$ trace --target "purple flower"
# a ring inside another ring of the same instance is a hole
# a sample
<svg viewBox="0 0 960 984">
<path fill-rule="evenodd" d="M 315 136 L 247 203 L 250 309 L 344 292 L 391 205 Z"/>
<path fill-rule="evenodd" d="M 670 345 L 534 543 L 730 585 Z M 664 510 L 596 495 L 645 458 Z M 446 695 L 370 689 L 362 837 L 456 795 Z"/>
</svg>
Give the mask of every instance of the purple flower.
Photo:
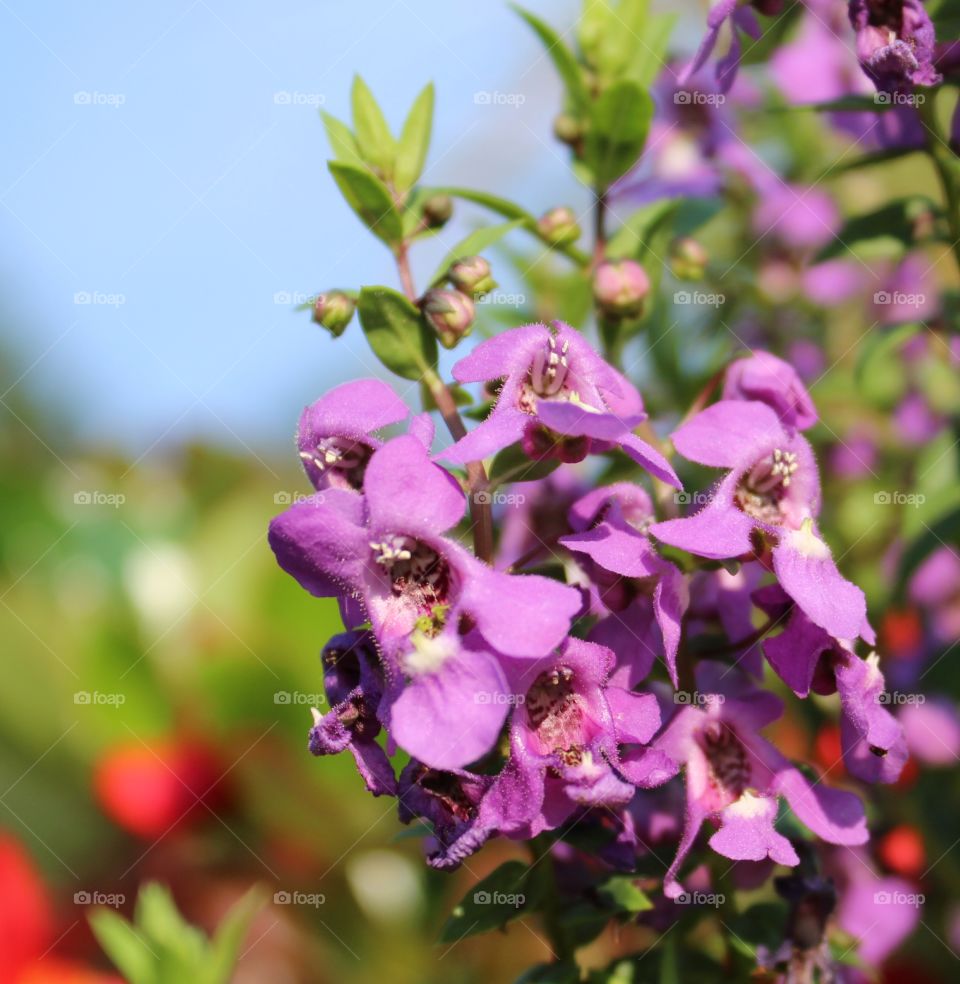
<svg viewBox="0 0 960 984">
<path fill-rule="evenodd" d="M 955 705 L 947 699 L 933 696 L 919 702 L 906 704 L 900 712 L 899 717 L 910 753 L 919 761 L 929 766 L 952 767 L 960 756 L 960 715 Z"/>
<path fill-rule="evenodd" d="M 646 532 L 654 518 L 651 500 L 643 488 L 624 482 L 594 490 L 576 502 L 569 513 L 574 533 L 558 541 L 572 551 L 588 558 L 588 572 L 606 609 L 615 614 L 615 623 L 623 627 L 627 637 L 613 650 L 627 663 L 632 664 L 628 678 L 632 686 L 647 676 L 656 653 L 630 626 L 632 618 L 622 614 L 626 608 L 639 607 L 648 611 L 651 605 L 663 640 L 658 647 L 663 649 L 671 679 L 677 684 L 676 660 L 683 616 L 689 602 L 686 578 L 676 566 L 660 557 L 650 541 Z"/>
<path fill-rule="evenodd" d="M 847 845 L 863 844 L 868 837 L 862 804 L 853 794 L 813 783 L 757 732 L 781 715 L 782 703 L 773 695 L 756 689 L 742 676 L 718 663 L 704 661 L 697 667 L 697 687 L 702 706 L 684 705 L 647 749 L 623 756 L 621 767 L 624 775 L 641 786 L 659 786 L 685 767 L 686 781 L 686 821 L 677 853 L 664 878 L 664 893 L 671 899 L 684 893 L 676 875 L 706 819 L 720 824 L 708 843 L 715 851 L 734 860 L 761 861 L 768 858 L 780 864 L 796 865 L 799 859 L 790 841 L 774 829 L 778 798 L 783 795 L 798 818 L 818 836 L 831 843 Z"/>
<path fill-rule="evenodd" d="M 825 191 L 816 187 L 785 183 L 777 176 L 768 171 L 758 173 L 757 188 L 759 197 L 753 219 L 754 228 L 759 237 L 773 235 L 786 246 L 799 250 L 815 250 L 832 241 L 840 226 L 840 214 L 831 196 Z"/>
<path fill-rule="evenodd" d="M 301 459 L 308 477 L 317 490 L 330 488 L 361 490 L 368 459 L 383 442 L 372 435 L 378 430 L 406 419 L 409 414 L 407 407 L 388 384 L 376 379 L 360 379 L 334 388 L 303 411 L 298 428 L 297 443 Z M 428 447 L 432 442 L 432 426 L 427 415 L 416 419 L 413 430 Z"/>
<path fill-rule="evenodd" d="M 658 451 L 631 432 L 645 417 L 641 396 L 623 375 L 606 363 L 573 328 L 559 321 L 550 328 L 539 323 L 520 327 L 486 340 L 453 367 L 453 374 L 459 383 L 502 381 L 497 400 L 487 419 L 440 456 L 459 464 L 481 459 L 520 440 L 530 458 L 558 457 L 566 461 L 581 461 L 588 453 L 605 451 L 618 446 L 655 476 L 677 487 L 680 483 L 669 463 Z"/>
<path fill-rule="evenodd" d="M 827 544 L 820 538 L 814 523 L 820 507 L 820 483 L 812 447 L 799 433 L 789 434 L 774 410 L 762 403 L 723 400 L 704 410 L 673 433 L 672 442 L 682 455 L 703 465 L 728 469 L 727 474 L 712 491 L 706 506 L 693 516 L 652 525 L 650 532 L 662 541 L 701 556 L 717 559 L 733 558 L 754 553 L 754 535 L 762 532 L 776 541 L 772 551 L 773 568 L 782 586 L 814 623 L 836 638 L 853 639 L 860 635 L 872 642 L 873 635 L 866 620 L 866 606 L 863 592 L 840 575 Z"/>
<path fill-rule="evenodd" d="M 934 64 L 935 28 L 921 0 L 849 0 L 849 19 L 856 33 L 857 54 L 862 68 L 881 92 L 899 92 L 915 84 L 928 86 L 935 85 L 942 79 Z"/>
<path fill-rule="evenodd" d="M 908 753 L 902 727 L 886 706 L 885 682 L 875 652 L 863 661 L 847 645 L 833 638 L 809 620 L 777 585 L 770 585 L 754 594 L 759 605 L 771 615 L 783 617 L 789 614 L 784 630 L 763 643 L 764 652 L 772 667 L 798 697 L 807 697 L 811 691 L 824 695 L 839 692 L 841 705 L 841 741 L 845 764 L 851 774 L 865 781 L 891 783 L 897 780 L 908 757 Z"/>
<path fill-rule="evenodd" d="M 609 649 L 570 637 L 556 653 L 534 663 L 513 666 L 514 689 L 524 696 L 513 717 L 510 734 L 510 759 L 499 781 L 506 775 L 514 788 L 523 790 L 522 803 L 516 811 L 525 821 L 515 834 L 528 837 L 560 825 L 579 807 L 626 805 L 634 796 L 635 789 L 619 775 L 620 746 L 647 743 L 660 726 L 660 713 L 655 697 L 607 685 L 614 666 L 614 655 Z"/>
<path fill-rule="evenodd" d="M 765 351 L 755 351 L 748 357 L 735 360 L 727 367 L 722 394 L 724 400 L 755 400 L 766 404 L 776 411 L 783 424 L 790 429 L 806 430 L 818 421 L 817 411 L 802 381 L 794 368 L 784 361 Z"/>
<path fill-rule="evenodd" d="M 751 0 L 745 3 L 741 0 L 721 0 L 711 8 L 707 18 L 707 31 L 692 61 L 680 75 L 678 82 L 683 85 L 704 66 L 714 52 L 723 25 L 729 22 L 731 30 L 731 43 L 727 54 L 716 63 L 715 74 L 721 92 L 727 93 L 732 85 L 738 71 L 741 54 L 741 30 L 755 40 L 761 36 L 761 28 L 751 7 L 755 6 L 762 11 L 777 4 L 762 4 L 757 0 Z"/>
<path fill-rule="evenodd" d="M 381 728 L 377 713 L 383 690 L 383 680 L 372 638 L 367 632 L 348 632 L 333 637 L 324 648 L 322 656 L 326 694 L 331 709 L 325 716 L 313 707 L 314 724 L 309 735 L 309 749 L 316 756 L 335 754 L 347 749 L 351 752 L 368 790 L 375 795 L 396 795 L 397 783 L 389 759 L 376 740 Z"/>
<path fill-rule="evenodd" d="M 394 438 L 371 455 L 365 473 L 363 495 L 332 488 L 299 502 L 272 521 L 268 537 L 280 565 L 311 593 L 321 597 L 345 595 L 354 598 L 369 619 L 378 644 L 391 655 L 409 652 L 414 629 L 428 636 L 437 636 L 446 624 L 460 629 L 465 618 L 495 650 L 514 656 L 537 657 L 559 645 L 581 604 L 578 591 L 541 576 L 511 576 L 492 570 L 459 544 L 442 535 L 462 519 L 466 499 L 453 477 L 429 460 L 424 444 L 411 435 Z"/>
</svg>

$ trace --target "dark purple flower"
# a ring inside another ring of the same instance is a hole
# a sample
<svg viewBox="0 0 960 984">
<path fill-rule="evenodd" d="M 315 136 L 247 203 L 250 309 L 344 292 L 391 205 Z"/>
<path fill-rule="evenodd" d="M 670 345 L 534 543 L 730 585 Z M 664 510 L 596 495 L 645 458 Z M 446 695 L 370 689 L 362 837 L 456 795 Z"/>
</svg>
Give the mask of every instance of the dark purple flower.
<svg viewBox="0 0 960 984">
<path fill-rule="evenodd" d="M 716 63 L 715 74 L 721 92 L 728 92 L 738 71 L 741 55 L 741 30 L 755 40 L 761 36 L 761 28 L 752 9 L 753 5 L 766 12 L 773 4 L 740 0 L 721 0 L 709 10 L 707 20 L 707 31 L 692 61 L 681 73 L 678 81 L 682 86 L 706 64 L 713 52 L 724 24 L 729 23 L 731 31 L 731 43 L 727 54 Z"/>
<path fill-rule="evenodd" d="M 579 592 L 553 580 L 531 575 L 513 576 L 494 571 L 444 534 L 462 519 L 466 499 L 453 477 L 429 460 L 424 444 L 410 435 L 395 438 L 373 453 L 366 467 L 363 494 L 331 488 L 298 503 L 272 521 L 268 537 L 280 565 L 311 593 L 321 597 L 348 595 L 356 600 L 369 619 L 378 643 L 391 656 L 409 652 L 415 629 L 427 636 L 437 636 L 446 624 L 458 629 L 465 618 L 495 650 L 512 656 L 537 657 L 559 645 L 581 604 Z"/>
<path fill-rule="evenodd" d="M 689 601 L 686 578 L 676 566 L 661 557 L 650 542 L 647 531 L 654 518 L 652 503 L 647 493 L 638 486 L 624 482 L 594 490 L 576 502 L 570 512 L 570 523 L 575 532 L 558 541 L 570 550 L 589 559 L 588 572 L 599 593 L 601 602 L 628 634 L 621 645 L 614 649 L 622 662 L 632 664 L 628 677 L 632 686 L 648 674 L 656 652 L 630 626 L 634 619 L 624 611 L 633 607 L 653 610 L 663 641 L 656 647 L 663 650 L 671 679 L 677 683 L 676 662 L 683 616 Z"/>
<path fill-rule="evenodd" d="M 331 390 L 304 410 L 299 421 L 297 443 L 301 459 L 308 477 L 316 489 L 334 488 L 358 490 L 362 488 L 364 473 L 371 454 L 384 443 L 373 435 L 376 431 L 406 419 L 409 414 L 407 407 L 388 384 L 376 379 L 362 379 L 346 383 Z M 427 415 L 417 419 L 414 430 L 427 446 L 432 442 L 432 428 Z"/>
<path fill-rule="evenodd" d="M 783 795 L 798 818 L 818 836 L 831 843 L 847 845 L 863 844 L 868 838 L 862 805 L 855 795 L 813 783 L 757 732 L 781 715 L 782 704 L 774 695 L 755 689 L 743 676 L 719 663 L 704 661 L 697 668 L 698 703 L 681 707 L 660 735 L 644 750 L 622 756 L 622 774 L 643 787 L 660 785 L 684 768 L 686 775 L 686 822 L 676 856 L 664 878 L 664 894 L 673 899 L 684 892 L 676 876 L 703 823 L 708 819 L 720 824 L 708 843 L 719 853 L 734 860 L 759 861 L 769 858 L 780 864 L 796 865 L 799 859 L 790 841 L 774 829 L 778 798 Z"/>
<path fill-rule="evenodd" d="M 935 28 L 921 0 L 849 0 L 849 17 L 856 34 L 857 55 L 864 71 L 881 92 L 897 92 L 909 88 L 914 84 L 929 86 L 939 84 L 941 76 L 934 66 Z"/>
<path fill-rule="evenodd" d="M 680 483 L 666 458 L 631 431 L 646 418 L 641 397 L 629 381 L 596 353 L 579 333 L 560 321 L 551 328 L 541 324 L 523 326 L 488 339 L 452 368 L 458 383 L 502 381 L 497 401 L 487 419 L 440 456 L 459 464 L 481 459 L 520 440 L 531 458 L 558 457 L 567 461 L 581 461 L 588 453 L 609 450 L 617 445 L 655 476 L 677 487 Z"/>
<path fill-rule="evenodd" d="M 712 491 L 704 508 L 692 516 L 652 525 L 651 533 L 664 542 L 701 556 L 717 559 L 734 558 L 753 553 L 755 532 L 762 532 L 776 541 L 772 553 L 773 568 L 782 586 L 813 622 L 836 638 L 853 639 L 862 634 L 869 642 L 874 637 L 866 620 L 864 592 L 841 576 L 826 543 L 821 539 L 814 524 L 820 508 L 820 483 L 812 447 L 799 433 L 789 434 L 774 410 L 762 403 L 723 400 L 707 408 L 674 432 L 672 440 L 679 453 L 700 464 L 729 469 L 727 474 Z"/>
<path fill-rule="evenodd" d="M 818 421 L 817 411 L 800 377 L 791 365 L 765 351 L 755 351 L 750 356 L 733 361 L 726 370 L 722 395 L 723 400 L 755 400 L 766 404 L 776 411 L 782 423 L 789 429 L 806 430 Z"/>
<path fill-rule="evenodd" d="M 783 632 L 764 641 L 763 649 L 772 667 L 798 697 L 807 697 L 811 691 L 823 695 L 839 692 L 841 705 L 841 740 L 845 764 L 851 774 L 865 781 L 891 783 L 897 781 L 908 756 L 902 728 L 886 704 L 885 682 L 875 652 L 864 661 L 846 644 L 833 638 L 809 620 L 776 584 L 757 591 L 755 598 L 769 614 L 783 617 L 788 614 Z"/>
<path fill-rule="evenodd" d="M 324 648 L 322 655 L 326 693 L 331 709 L 325 716 L 313 707 L 314 724 L 309 735 L 309 749 L 315 756 L 335 754 L 347 749 L 351 752 L 368 790 L 375 795 L 396 795 L 397 783 L 389 759 L 376 740 L 382 728 L 377 714 L 383 691 L 383 679 L 372 637 L 367 632 L 348 632 L 333 637 Z"/>
</svg>

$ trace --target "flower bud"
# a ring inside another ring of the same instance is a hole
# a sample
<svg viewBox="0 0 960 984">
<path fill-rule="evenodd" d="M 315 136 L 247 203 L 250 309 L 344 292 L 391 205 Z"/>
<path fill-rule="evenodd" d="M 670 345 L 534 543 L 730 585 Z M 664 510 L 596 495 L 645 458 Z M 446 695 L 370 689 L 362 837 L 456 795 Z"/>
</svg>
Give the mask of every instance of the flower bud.
<svg viewBox="0 0 960 984">
<path fill-rule="evenodd" d="M 422 310 L 429 323 L 433 326 L 442 345 L 447 348 L 453 348 L 461 338 L 469 333 L 475 317 L 475 309 L 472 299 L 461 292 L 439 289 L 432 289 L 425 293 L 422 304 Z"/>
<path fill-rule="evenodd" d="M 672 273 L 679 279 L 691 281 L 702 279 L 705 273 L 708 260 L 708 254 L 702 245 L 695 239 L 688 237 L 684 237 L 675 241 L 672 246 L 670 260 Z"/>
<path fill-rule="evenodd" d="M 456 260 L 450 267 L 448 273 L 449 280 L 457 290 L 469 296 L 474 297 L 490 292 L 497 286 L 491 275 L 491 269 L 487 260 L 481 256 L 475 255 Z"/>
<path fill-rule="evenodd" d="M 584 131 L 582 124 L 573 116 L 567 113 L 561 113 L 554 120 L 553 128 L 554 136 L 561 142 L 572 146 L 582 138 Z"/>
<path fill-rule="evenodd" d="M 593 286 L 594 297 L 599 308 L 607 314 L 615 316 L 635 316 L 640 314 L 650 289 L 649 278 L 641 265 L 634 260 L 622 260 L 601 263 L 595 272 Z"/>
<path fill-rule="evenodd" d="M 574 213 L 569 207 L 562 206 L 551 209 L 538 220 L 537 227 L 539 235 L 550 244 L 557 246 L 567 245 L 575 242 L 580 238 L 581 230 Z"/>
<path fill-rule="evenodd" d="M 449 195 L 437 194 L 428 198 L 423 205 L 423 216 L 428 228 L 439 228 L 446 224 L 453 212 L 453 202 Z"/>
<path fill-rule="evenodd" d="M 329 330 L 334 337 L 338 337 L 343 333 L 353 316 L 357 301 L 341 290 L 332 290 L 316 296 L 313 307 L 313 321 Z"/>
</svg>

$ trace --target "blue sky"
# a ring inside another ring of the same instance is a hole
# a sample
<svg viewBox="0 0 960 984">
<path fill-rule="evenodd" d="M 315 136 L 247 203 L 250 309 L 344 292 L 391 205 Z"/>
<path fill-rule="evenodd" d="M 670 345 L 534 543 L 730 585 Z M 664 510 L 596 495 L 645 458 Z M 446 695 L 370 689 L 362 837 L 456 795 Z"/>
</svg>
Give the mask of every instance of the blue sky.
<svg viewBox="0 0 960 984">
<path fill-rule="evenodd" d="M 325 169 L 327 149 L 316 106 L 346 117 L 351 76 L 361 70 L 396 127 L 419 89 L 431 78 L 439 87 L 429 182 L 471 184 L 514 197 L 536 212 L 564 202 L 582 208 L 588 199 L 570 175 L 548 128 L 559 101 L 559 84 L 529 31 L 503 3 L 455 4 L 426 0 L 329 2 L 192 0 L 154 4 L 0 1 L 0 93 L 7 151 L 0 160 L 0 228 L 6 288 L 0 306 L 22 378 L 18 385 L 67 409 L 84 439 L 141 452 L 197 435 L 221 442 L 263 447 L 291 434 L 298 411 L 333 382 L 368 373 L 373 365 L 357 327 L 336 343 L 291 311 L 284 296 L 330 287 L 395 281 L 390 257 L 342 204 Z M 455 229 L 422 247 L 414 261 L 422 280 L 478 213 L 461 210 Z M 571 23 L 577 4 L 532 0 L 527 5 L 563 27 Z M 481 91 L 522 93 L 522 106 L 477 104 Z"/>
</svg>

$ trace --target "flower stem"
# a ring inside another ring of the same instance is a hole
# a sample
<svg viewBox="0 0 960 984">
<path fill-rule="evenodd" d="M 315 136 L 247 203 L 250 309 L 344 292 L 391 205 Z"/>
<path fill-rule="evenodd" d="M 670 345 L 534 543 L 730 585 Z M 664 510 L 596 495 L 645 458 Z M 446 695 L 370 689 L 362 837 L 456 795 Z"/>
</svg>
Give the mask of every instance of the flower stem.
<svg viewBox="0 0 960 984">
<path fill-rule="evenodd" d="M 960 165 L 954 152 L 945 144 L 938 131 L 934 102 L 932 98 L 918 105 L 918 112 L 927 134 L 927 152 L 939 178 L 944 198 L 946 214 L 951 240 L 951 250 L 960 272 Z"/>
</svg>

